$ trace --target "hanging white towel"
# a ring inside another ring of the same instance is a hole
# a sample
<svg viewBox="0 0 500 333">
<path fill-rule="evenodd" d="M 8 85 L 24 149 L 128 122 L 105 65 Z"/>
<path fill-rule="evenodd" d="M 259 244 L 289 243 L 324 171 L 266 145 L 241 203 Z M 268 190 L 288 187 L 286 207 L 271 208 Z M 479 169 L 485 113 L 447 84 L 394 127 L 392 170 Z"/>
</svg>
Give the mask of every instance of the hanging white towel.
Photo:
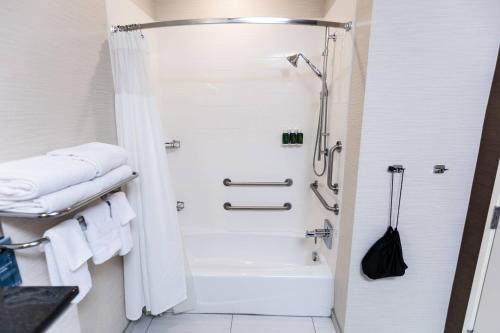
<svg viewBox="0 0 500 333">
<path fill-rule="evenodd" d="M 86 241 L 77 219 L 71 219 L 63 222 L 47 230 L 43 235 L 51 241 L 44 243 L 43 249 L 45 253 L 51 285 L 56 286 L 78 286 L 80 291 L 72 303 L 78 303 L 88 292 L 91 288 L 92 284 L 90 273 L 88 269 L 87 261 L 92 255 L 91 251 Z"/>
<path fill-rule="evenodd" d="M 28 200 L 57 191 L 93 179 L 96 174 L 96 170 L 93 165 L 83 161 L 74 160 L 61 156 L 37 156 L 31 158 L 16 160 L 0 164 L 0 200 L 18 201 L 23 200 Z"/>
<path fill-rule="evenodd" d="M 133 248 L 133 243 L 130 226 L 130 222 L 136 217 L 136 215 L 129 203 L 124 192 L 118 192 L 110 195 L 105 199 L 110 206 L 112 219 L 120 226 L 120 235 L 122 246 L 119 252 L 119 255 L 123 256 L 127 254 Z"/>
<path fill-rule="evenodd" d="M 99 264 L 103 263 L 118 253 L 122 246 L 120 237 L 119 226 L 111 217 L 111 211 L 109 206 L 106 202 L 102 201 L 88 208 L 76 215 L 79 217 L 83 217 L 87 226 L 84 232 L 90 248 L 92 252 L 92 259 L 95 264 Z"/>
<path fill-rule="evenodd" d="M 65 156 L 77 160 L 84 161 L 93 165 L 96 169 L 96 176 L 101 176 L 122 165 L 126 164 L 128 155 L 124 149 L 118 146 L 114 145 L 97 142 L 93 142 L 85 144 L 51 151 L 47 153 L 47 155 L 56 156 Z"/>
<path fill-rule="evenodd" d="M 70 207 L 76 203 L 100 192 L 105 189 L 110 187 L 131 176 L 133 172 L 129 166 L 124 165 L 111 171 L 105 175 L 94 179 L 90 181 L 71 186 L 64 189 L 35 199 L 23 201 L 18 201 L 0 200 L 0 210 L 13 212 L 34 213 L 48 213 L 64 209 Z"/>
</svg>

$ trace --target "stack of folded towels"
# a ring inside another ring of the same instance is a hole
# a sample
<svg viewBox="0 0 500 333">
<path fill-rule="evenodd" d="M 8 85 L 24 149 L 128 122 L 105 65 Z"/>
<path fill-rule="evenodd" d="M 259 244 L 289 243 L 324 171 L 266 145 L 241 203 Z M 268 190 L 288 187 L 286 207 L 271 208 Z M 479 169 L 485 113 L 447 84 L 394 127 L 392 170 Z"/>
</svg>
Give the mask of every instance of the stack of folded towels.
<svg viewBox="0 0 500 333">
<path fill-rule="evenodd" d="M 131 176 L 133 172 L 127 164 L 127 153 L 121 147 L 95 142 L 73 147 L 51 151 L 44 155 L 0 164 L 0 210 L 12 212 L 31 213 L 49 213 L 67 208 L 108 188 Z M 92 284 L 86 260 L 92 258 L 94 264 L 101 264 L 116 255 L 125 255 L 133 248 L 130 226 L 130 222 L 136 217 L 123 191 L 108 196 L 103 200 L 81 212 L 74 218 L 63 222 L 47 230 L 43 236 L 51 240 L 43 246 L 46 257 L 51 285 L 75 285 L 79 287 L 79 295 L 72 302 L 77 303 L 87 294 Z"/>
<path fill-rule="evenodd" d="M 127 153 L 123 148 L 108 144 L 94 142 L 78 146 L 52 151 L 44 155 L 0 164 L 0 210 L 12 212 L 35 213 L 48 213 L 66 208 L 95 194 L 131 176 L 133 172 L 131 168 L 126 165 L 127 159 Z"/>
</svg>

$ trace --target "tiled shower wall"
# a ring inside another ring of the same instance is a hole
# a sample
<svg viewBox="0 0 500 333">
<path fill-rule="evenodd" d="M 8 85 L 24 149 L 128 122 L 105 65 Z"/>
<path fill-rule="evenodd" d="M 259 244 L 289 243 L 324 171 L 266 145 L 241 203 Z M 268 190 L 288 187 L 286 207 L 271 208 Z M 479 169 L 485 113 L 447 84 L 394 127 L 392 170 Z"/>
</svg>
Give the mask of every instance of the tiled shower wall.
<svg viewBox="0 0 500 333">
<path fill-rule="evenodd" d="M 303 51 L 315 64 L 320 64 L 324 29 L 311 27 L 242 25 L 238 26 L 201 26 L 164 29 L 158 35 L 160 52 L 159 56 L 161 109 L 165 129 L 170 138 L 182 140 L 182 148 L 168 154 L 178 200 L 186 201 L 186 207 L 179 216 L 183 230 L 198 230 L 267 231 L 303 233 L 310 220 L 310 169 L 315 122 L 319 102 L 320 80 L 302 63 L 295 69 L 286 60 L 284 56 Z M 227 212 L 221 207 L 227 201 L 235 205 L 282 205 L 285 201 L 293 204 L 292 210 L 285 212 Z M 293 187 L 263 188 L 225 187 L 222 182 L 225 177 L 237 181 L 282 181 L 286 178 L 293 178 Z M 281 142 L 281 131 L 295 128 L 304 131 L 305 144 L 299 147 L 282 147 Z"/>
</svg>

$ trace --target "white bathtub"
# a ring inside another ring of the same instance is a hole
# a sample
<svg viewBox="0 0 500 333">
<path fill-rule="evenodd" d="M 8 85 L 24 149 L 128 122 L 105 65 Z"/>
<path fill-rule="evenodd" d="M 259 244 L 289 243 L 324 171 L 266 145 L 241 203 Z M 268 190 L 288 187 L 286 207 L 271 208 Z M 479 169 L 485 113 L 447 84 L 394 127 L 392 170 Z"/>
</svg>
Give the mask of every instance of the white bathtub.
<svg viewBox="0 0 500 333">
<path fill-rule="evenodd" d="M 319 261 L 312 262 L 313 239 L 304 239 L 302 235 L 293 235 L 253 233 L 225 232 L 223 233 L 185 233 L 185 246 L 193 277 L 196 296 L 196 306 L 192 313 L 229 313 L 302 316 L 329 316 L 333 303 L 333 277 L 329 267 L 321 256 Z"/>
</svg>

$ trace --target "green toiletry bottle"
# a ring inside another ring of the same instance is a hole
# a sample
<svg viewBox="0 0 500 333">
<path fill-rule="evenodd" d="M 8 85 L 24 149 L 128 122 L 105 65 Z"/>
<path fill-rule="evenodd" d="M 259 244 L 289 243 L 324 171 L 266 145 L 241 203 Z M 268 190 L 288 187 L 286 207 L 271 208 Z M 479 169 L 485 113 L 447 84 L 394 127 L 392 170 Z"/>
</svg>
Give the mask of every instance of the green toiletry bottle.
<svg viewBox="0 0 500 333">
<path fill-rule="evenodd" d="M 287 132 L 283 132 L 282 135 L 282 144 L 286 145 L 290 143 L 290 134 Z"/>
<path fill-rule="evenodd" d="M 296 144 L 297 142 L 297 133 L 294 131 L 290 133 L 290 144 Z"/>
<path fill-rule="evenodd" d="M 302 132 L 298 132 L 297 135 L 297 143 L 299 144 L 303 144 L 303 134 Z"/>
</svg>

